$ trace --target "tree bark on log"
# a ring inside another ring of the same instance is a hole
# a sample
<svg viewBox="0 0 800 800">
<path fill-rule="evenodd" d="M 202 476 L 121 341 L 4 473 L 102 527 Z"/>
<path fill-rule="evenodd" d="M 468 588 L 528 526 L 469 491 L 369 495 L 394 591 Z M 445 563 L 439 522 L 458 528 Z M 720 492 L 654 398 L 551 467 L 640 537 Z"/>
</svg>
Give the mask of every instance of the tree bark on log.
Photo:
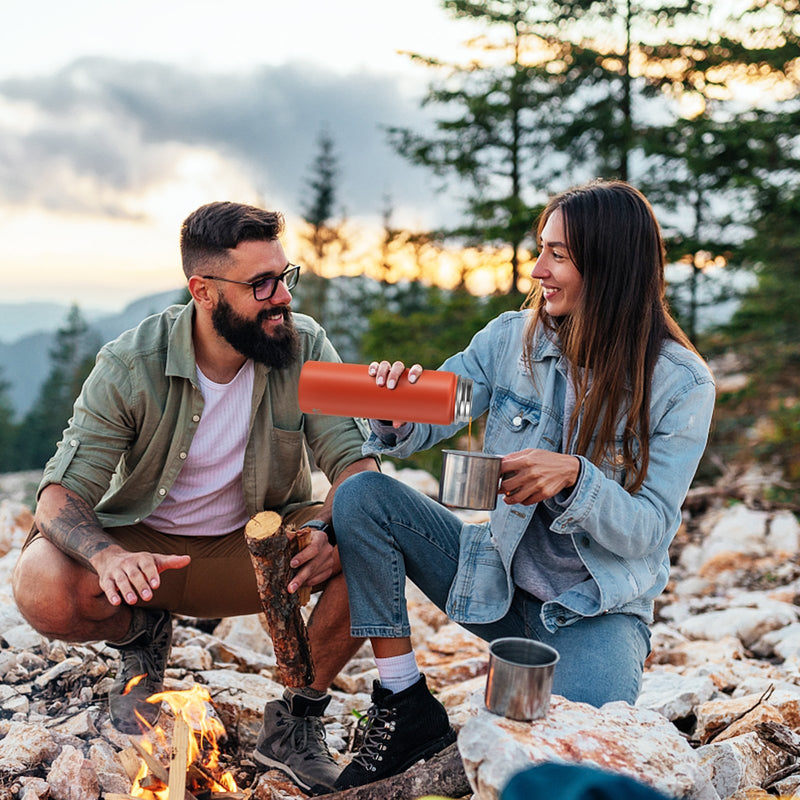
<svg viewBox="0 0 800 800">
<path fill-rule="evenodd" d="M 286 588 L 294 572 L 290 565 L 290 561 L 299 549 L 299 543 L 292 527 L 283 525 L 281 517 L 273 511 L 264 511 L 251 518 L 245 528 L 245 537 L 254 567 L 260 600 L 272 639 L 280 678 L 285 686 L 296 688 L 308 686 L 314 681 L 314 670 L 306 626 L 301 613 L 301 602 L 300 593 L 290 594 Z"/>
<path fill-rule="evenodd" d="M 430 794 L 453 798 L 461 798 L 472 793 L 457 745 L 453 743 L 435 756 L 420 764 L 415 765 L 403 773 L 368 784 L 320 796 L 316 800 L 411 800 Z"/>
</svg>

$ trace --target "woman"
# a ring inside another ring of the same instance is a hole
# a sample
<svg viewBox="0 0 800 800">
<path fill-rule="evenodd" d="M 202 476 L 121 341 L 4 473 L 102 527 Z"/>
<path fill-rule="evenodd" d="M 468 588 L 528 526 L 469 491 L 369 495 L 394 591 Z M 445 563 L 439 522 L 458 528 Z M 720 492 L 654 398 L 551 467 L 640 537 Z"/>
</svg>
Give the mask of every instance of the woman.
<svg viewBox="0 0 800 800">
<path fill-rule="evenodd" d="M 706 444 L 715 396 L 712 374 L 665 307 L 664 246 L 651 206 L 639 192 L 624 182 L 595 182 L 554 197 L 538 222 L 539 256 L 531 273 L 536 283 L 522 311 L 502 314 L 477 334 L 467 348 L 440 367 L 473 379 L 473 416 L 488 410 L 484 451 L 502 455 L 501 502 L 484 525 L 463 524 L 447 509 L 385 475 L 366 473 L 352 477 L 339 488 L 334 500 L 334 522 L 350 598 L 352 636 L 370 636 L 379 671 L 365 744 L 338 780 L 342 789 L 395 773 L 454 739 L 443 708 L 426 690 L 411 648 L 404 593 L 406 575 L 451 618 L 487 641 L 504 636 L 526 636 L 554 646 L 560 655 L 552 691 L 573 700 L 599 705 L 612 700 L 636 701 L 649 642 L 654 600 L 666 586 L 669 569 L 668 547 L 680 523 L 680 509 Z M 458 427 L 374 422 L 365 451 L 404 457 L 452 435 Z M 370 365 L 378 383 L 391 389 L 405 365 L 385 362 Z M 409 372 L 414 380 L 423 369 L 415 364 Z"/>
</svg>

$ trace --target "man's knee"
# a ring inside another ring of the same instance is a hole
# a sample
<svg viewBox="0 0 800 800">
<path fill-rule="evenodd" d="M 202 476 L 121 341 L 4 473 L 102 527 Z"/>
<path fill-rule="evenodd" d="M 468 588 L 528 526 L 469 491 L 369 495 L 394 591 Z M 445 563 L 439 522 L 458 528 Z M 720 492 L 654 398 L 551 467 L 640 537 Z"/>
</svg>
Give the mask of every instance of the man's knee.
<svg viewBox="0 0 800 800">
<path fill-rule="evenodd" d="M 69 584 L 60 565 L 62 559 L 44 552 L 53 546 L 43 540 L 37 540 L 29 545 L 22 553 L 15 567 L 12 578 L 12 590 L 17 607 L 25 619 L 39 632 L 52 637 L 63 637 L 74 624 L 77 611 L 75 600 L 77 592 L 76 587 Z"/>
</svg>

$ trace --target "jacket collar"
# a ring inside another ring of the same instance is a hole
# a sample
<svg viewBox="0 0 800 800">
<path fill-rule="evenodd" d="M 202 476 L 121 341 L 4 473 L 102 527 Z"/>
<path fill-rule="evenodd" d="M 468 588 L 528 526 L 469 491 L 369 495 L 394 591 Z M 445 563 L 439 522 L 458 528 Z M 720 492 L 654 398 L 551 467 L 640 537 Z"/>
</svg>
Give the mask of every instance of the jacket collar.
<svg viewBox="0 0 800 800">
<path fill-rule="evenodd" d="M 194 347 L 192 334 L 195 309 L 194 301 L 190 300 L 178 314 L 173 323 L 168 336 L 166 366 L 166 375 L 186 378 L 197 385 L 197 377 Z"/>
<path fill-rule="evenodd" d="M 198 386 L 197 371 L 193 338 L 193 324 L 195 309 L 194 301 L 190 300 L 179 312 L 173 323 L 168 337 L 166 367 L 166 375 L 185 378 L 191 381 L 193 385 Z M 270 371 L 270 367 L 259 362 L 255 362 L 256 375 L 263 379 Z"/>
</svg>

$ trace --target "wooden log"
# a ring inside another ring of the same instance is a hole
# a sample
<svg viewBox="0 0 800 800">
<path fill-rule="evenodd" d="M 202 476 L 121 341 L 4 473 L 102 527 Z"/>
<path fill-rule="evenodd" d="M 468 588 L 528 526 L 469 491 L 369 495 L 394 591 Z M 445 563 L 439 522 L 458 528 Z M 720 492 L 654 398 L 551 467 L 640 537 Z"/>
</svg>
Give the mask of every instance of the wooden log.
<svg viewBox="0 0 800 800">
<path fill-rule="evenodd" d="M 186 787 L 186 779 L 190 731 L 189 726 L 180 714 L 175 720 L 173 728 L 169 771 L 168 794 L 171 798 L 183 798 Z"/>
<path fill-rule="evenodd" d="M 439 795 L 450 798 L 461 798 L 472 793 L 456 743 L 453 743 L 432 758 L 420 764 L 415 765 L 403 773 L 368 784 L 320 796 L 316 800 L 376 800 L 411 800 L 427 795 Z"/>
<path fill-rule="evenodd" d="M 309 686 L 314 681 L 314 669 L 306 626 L 301 613 L 299 593 L 289 594 L 286 588 L 294 572 L 290 565 L 290 561 L 297 551 L 298 542 L 293 529 L 283 525 L 281 517 L 274 512 L 264 511 L 251 518 L 245 528 L 245 537 L 254 567 L 260 600 L 272 639 L 280 678 L 284 685 L 295 688 Z"/>
</svg>

